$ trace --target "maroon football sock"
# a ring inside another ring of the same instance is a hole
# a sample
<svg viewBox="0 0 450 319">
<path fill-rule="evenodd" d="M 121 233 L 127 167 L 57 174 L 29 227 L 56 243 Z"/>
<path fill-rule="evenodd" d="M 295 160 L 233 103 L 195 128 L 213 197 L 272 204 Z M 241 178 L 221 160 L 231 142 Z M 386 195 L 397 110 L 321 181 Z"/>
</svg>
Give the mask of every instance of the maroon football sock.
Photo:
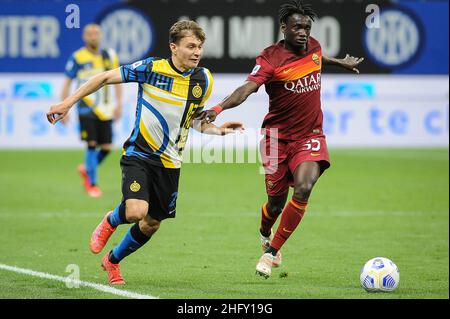
<svg viewBox="0 0 450 319">
<path fill-rule="evenodd" d="M 270 216 L 267 209 L 268 203 L 266 203 L 262 206 L 261 211 L 261 221 L 260 232 L 263 236 L 268 237 L 269 237 L 271 233 L 271 229 L 278 217 L 274 217 Z"/>
<path fill-rule="evenodd" d="M 293 199 L 291 199 L 284 209 L 282 215 L 280 223 L 276 232 L 274 238 L 271 243 L 271 247 L 272 247 L 278 251 L 294 231 L 302 219 L 305 212 L 307 206 L 307 202 L 298 202 Z"/>
</svg>

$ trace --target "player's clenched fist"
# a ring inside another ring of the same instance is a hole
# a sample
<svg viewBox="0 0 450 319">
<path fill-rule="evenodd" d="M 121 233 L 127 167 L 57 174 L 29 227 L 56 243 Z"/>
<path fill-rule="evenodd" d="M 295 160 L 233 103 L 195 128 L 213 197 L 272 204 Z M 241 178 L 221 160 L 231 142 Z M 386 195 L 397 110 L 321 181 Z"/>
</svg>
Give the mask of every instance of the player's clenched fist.
<svg viewBox="0 0 450 319">
<path fill-rule="evenodd" d="M 52 124 L 54 124 L 63 119 L 67 114 L 70 109 L 70 106 L 62 102 L 61 103 L 51 106 L 50 110 L 47 112 L 46 117 L 47 115 L 47 120 Z"/>
</svg>

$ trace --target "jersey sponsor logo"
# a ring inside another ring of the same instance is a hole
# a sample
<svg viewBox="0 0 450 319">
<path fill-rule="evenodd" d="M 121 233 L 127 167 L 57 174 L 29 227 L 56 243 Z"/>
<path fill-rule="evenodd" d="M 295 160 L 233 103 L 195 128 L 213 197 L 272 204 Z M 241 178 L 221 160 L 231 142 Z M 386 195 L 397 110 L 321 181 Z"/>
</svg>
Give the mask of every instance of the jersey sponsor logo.
<svg viewBox="0 0 450 319">
<path fill-rule="evenodd" d="M 139 191 L 141 187 L 140 184 L 135 181 L 130 185 L 130 190 L 133 192 L 137 192 Z"/>
<path fill-rule="evenodd" d="M 251 74 L 252 75 L 256 75 L 259 70 L 260 70 L 261 66 L 262 65 L 255 65 L 255 66 L 252 71 Z"/>
<path fill-rule="evenodd" d="M 321 86 L 321 74 L 319 71 L 318 73 L 305 76 L 297 80 L 285 82 L 285 86 L 284 84 L 285 89 L 294 93 L 300 93 L 298 94 L 320 90 Z"/>
<path fill-rule="evenodd" d="M 388 9 L 382 11 L 380 15 L 380 27 L 376 28 L 366 28 L 365 33 L 365 48 L 370 58 L 378 64 L 384 67 L 393 68 L 401 67 L 415 59 L 419 53 L 420 45 L 423 41 L 422 37 L 422 27 L 419 20 L 407 11 L 396 9 Z"/>
<path fill-rule="evenodd" d="M 192 90 L 192 94 L 195 98 L 199 98 L 201 97 L 203 92 L 202 93 L 202 89 L 201 86 L 197 83 Z"/>
<path fill-rule="evenodd" d="M 313 62 L 317 64 L 318 66 L 320 63 L 320 59 L 318 55 L 314 53 L 312 56 L 312 58 Z"/>
</svg>

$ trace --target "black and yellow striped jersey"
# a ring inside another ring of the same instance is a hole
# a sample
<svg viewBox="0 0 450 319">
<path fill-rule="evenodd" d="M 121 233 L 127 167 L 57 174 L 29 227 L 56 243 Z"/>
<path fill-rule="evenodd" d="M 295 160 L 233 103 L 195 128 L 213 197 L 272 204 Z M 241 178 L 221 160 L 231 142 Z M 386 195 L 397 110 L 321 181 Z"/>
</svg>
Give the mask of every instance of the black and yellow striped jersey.
<svg viewBox="0 0 450 319">
<path fill-rule="evenodd" d="M 78 86 L 80 86 L 94 76 L 105 71 L 120 67 L 117 55 L 112 49 L 102 50 L 98 54 L 94 54 L 85 47 L 83 47 L 73 53 L 66 63 L 65 74 L 69 78 L 78 80 Z M 110 88 L 107 85 L 97 91 L 83 98 L 78 104 L 78 111 L 80 116 L 89 117 L 96 117 L 103 121 L 110 120 L 112 119 L 115 105 L 110 96 L 111 92 Z"/>
<path fill-rule="evenodd" d="M 176 69 L 171 60 L 151 57 L 144 60 L 120 67 L 123 82 L 139 82 L 135 126 L 131 135 L 124 144 L 124 156 L 136 156 L 148 160 L 157 165 L 169 168 L 180 168 L 182 160 L 182 152 L 186 143 L 191 121 L 195 112 L 201 110 L 211 93 L 213 85 L 212 75 L 208 69 L 201 67 L 197 67 L 184 73 Z"/>
</svg>

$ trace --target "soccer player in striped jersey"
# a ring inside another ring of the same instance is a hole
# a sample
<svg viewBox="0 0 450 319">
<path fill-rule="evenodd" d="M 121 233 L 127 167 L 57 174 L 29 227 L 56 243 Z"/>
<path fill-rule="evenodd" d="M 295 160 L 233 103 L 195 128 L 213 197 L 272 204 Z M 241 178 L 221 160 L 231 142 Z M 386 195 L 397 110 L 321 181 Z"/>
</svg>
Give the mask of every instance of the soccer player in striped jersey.
<svg viewBox="0 0 450 319">
<path fill-rule="evenodd" d="M 244 102 L 248 96 L 255 92 L 264 84 L 270 100 L 269 111 L 262 124 L 264 137 L 261 142 L 261 152 L 265 175 L 266 191 L 268 195 L 268 202 L 262 205 L 260 231 L 263 253 L 256 266 L 256 272 L 266 278 L 270 276 L 272 268 L 281 265 L 281 256 L 280 249 L 295 230 L 304 216 L 312 188 L 322 174 L 330 165 L 325 137 L 322 127 L 323 117 L 320 98 L 322 64 L 334 64 L 359 73 L 357 67 L 364 59 L 347 56 L 343 59 L 330 58 L 322 55 L 320 43 L 310 35 L 313 20 L 317 17 L 311 6 L 300 1 L 293 1 L 282 5 L 279 11 L 279 19 L 285 39 L 265 49 L 256 59 L 256 65 L 244 84 L 238 88 L 218 105 L 201 113 L 198 119 L 211 123 L 221 111 L 235 107 Z M 281 219 L 275 234 L 270 230 L 281 213 Z M 294 187 L 293 196 L 286 205 L 290 185 Z"/>
<path fill-rule="evenodd" d="M 105 86 L 94 93 L 81 99 L 77 104 L 81 139 L 87 143 L 84 164 L 80 164 L 77 169 L 83 179 L 83 183 L 86 193 L 92 197 L 100 197 L 102 193 L 98 185 L 97 176 L 97 168 L 102 163 L 109 153 L 112 147 L 112 121 L 120 119 L 122 107 L 121 103 L 122 95 L 122 89 L 119 84 L 114 86 L 115 96 L 115 100 L 111 98 L 111 87 Z M 101 30 L 99 25 L 92 23 L 85 26 L 83 30 L 83 39 L 85 46 L 74 52 L 67 61 L 64 74 L 66 78 L 63 84 L 62 95 L 63 100 L 68 97 L 72 81 L 76 78 L 78 86 L 80 86 L 92 77 L 98 74 L 108 70 L 114 69 L 119 67 L 118 55 L 111 49 L 100 49 L 101 37 Z M 68 117 L 64 117 L 63 123 L 68 122 Z"/>
<path fill-rule="evenodd" d="M 167 218 L 174 218 L 176 214 L 176 204 L 182 155 L 190 127 L 206 134 L 223 135 L 242 129 L 242 124 L 237 122 L 228 122 L 219 127 L 205 123 L 193 124 L 193 119 L 202 109 L 212 90 L 213 80 L 210 70 L 198 66 L 202 55 L 205 33 L 195 21 L 179 21 L 172 26 L 169 33 L 169 40 L 172 58 L 164 59 L 152 57 L 106 72 L 94 77 L 82 86 L 72 95 L 60 103 L 51 107 L 47 115 L 48 121 L 53 124 L 62 119 L 77 101 L 106 85 L 127 82 L 139 82 L 135 126 L 129 138 L 124 144 L 121 161 L 122 177 L 122 200 L 113 211 L 108 212 L 94 231 L 91 237 L 90 248 L 93 253 L 100 253 L 115 230 L 121 224 L 134 223 L 120 243 L 103 257 L 102 266 L 108 273 L 109 284 L 125 284 L 124 280 L 120 272 L 119 262 L 124 258 L 144 245 L 159 228 L 162 221 Z"/>
</svg>

